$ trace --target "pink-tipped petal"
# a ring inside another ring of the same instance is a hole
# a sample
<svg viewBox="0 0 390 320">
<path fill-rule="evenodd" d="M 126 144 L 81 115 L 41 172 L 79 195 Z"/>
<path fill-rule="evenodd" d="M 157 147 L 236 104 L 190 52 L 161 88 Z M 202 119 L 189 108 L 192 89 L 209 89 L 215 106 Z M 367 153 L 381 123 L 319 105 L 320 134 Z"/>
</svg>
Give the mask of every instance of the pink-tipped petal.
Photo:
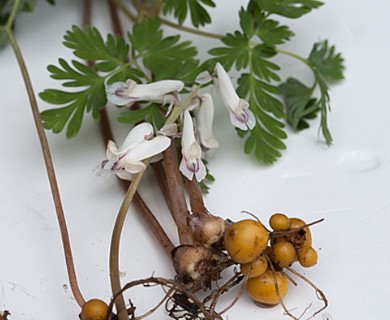
<svg viewBox="0 0 390 320">
<path fill-rule="evenodd" d="M 252 111 L 248 109 L 249 110 L 246 110 L 248 117 L 247 125 L 250 130 L 252 130 L 254 128 L 256 124 L 256 120 L 255 116 Z"/>
<path fill-rule="evenodd" d="M 187 179 L 192 180 L 194 175 L 194 172 L 190 170 L 187 164 L 187 162 L 184 157 L 183 157 L 180 163 L 179 168 L 180 171 Z"/>
<path fill-rule="evenodd" d="M 233 125 L 234 126 L 240 129 L 245 131 L 248 130 L 246 123 L 247 122 L 244 122 L 238 118 L 237 119 L 237 115 L 229 110 L 229 112 L 230 120 Z"/>
<path fill-rule="evenodd" d="M 122 106 L 130 103 L 135 101 L 130 97 L 128 95 L 128 86 L 126 83 L 122 82 L 115 82 L 115 83 L 108 85 L 106 85 L 106 91 L 107 99 L 112 103 L 116 105 Z"/>
<path fill-rule="evenodd" d="M 195 174 L 196 180 L 199 182 L 203 180 L 206 176 L 207 172 L 206 173 L 206 168 L 202 160 L 200 158 L 199 161 L 199 165 L 198 170 Z"/>
</svg>

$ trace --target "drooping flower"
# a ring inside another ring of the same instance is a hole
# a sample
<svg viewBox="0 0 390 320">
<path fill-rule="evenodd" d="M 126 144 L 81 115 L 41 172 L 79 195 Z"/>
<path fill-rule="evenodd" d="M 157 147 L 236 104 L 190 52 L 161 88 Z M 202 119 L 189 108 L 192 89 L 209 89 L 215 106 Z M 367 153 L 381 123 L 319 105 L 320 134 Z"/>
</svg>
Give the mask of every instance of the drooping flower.
<svg viewBox="0 0 390 320">
<path fill-rule="evenodd" d="M 130 79 L 125 82 L 116 82 L 106 86 L 107 99 L 114 104 L 122 106 L 123 105 L 129 105 L 138 101 L 147 101 L 173 105 L 178 101 L 178 97 L 177 93 L 183 89 L 184 83 L 178 80 L 163 80 L 146 84 L 138 84 Z"/>
<path fill-rule="evenodd" d="M 255 117 L 253 113 L 249 108 L 249 104 L 246 100 L 239 98 L 239 97 L 234 89 L 232 82 L 229 76 L 220 63 L 217 63 L 215 69 L 215 85 L 222 100 L 224 104 L 229 110 L 230 118 L 231 121 L 234 126 L 242 130 L 253 129 L 256 123 Z"/>
<path fill-rule="evenodd" d="M 149 123 L 144 122 L 138 125 L 131 130 L 127 136 L 122 146 L 118 149 L 117 145 L 113 141 L 109 141 L 106 152 L 107 160 L 102 162 L 102 168 L 105 170 L 109 170 L 117 175 L 122 179 L 127 180 L 131 180 L 133 175 L 140 172 L 146 168 L 143 160 L 154 156 L 160 153 L 169 147 L 171 141 L 168 137 L 162 136 L 154 137 L 154 131 L 153 126 Z"/>
<path fill-rule="evenodd" d="M 206 148 L 210 149 L 219 147 L 218 141 L 214 138 L 212 129 L 214 117 L 214 106 L 212 98 L 210 94 L 206 94 L 200 97 L 201 103 L 197 113 L 197 127 L 201 144 Z"/>
<path fill-rule="evenodd" d="M 182 144 L 182 159 L 179 168 L 183 175 L 192 181 L 194 174 L 198 182 L 204 179 L 206 175 L 206 169 L 203 163 L 201 158 L 202 152 L 201 148 L 198 142 L 196 141 L 194 132 L 193 123 L 191 116 L 188 110 L 183 112 L 183 128 L 181 144 Z"/>
</svg>

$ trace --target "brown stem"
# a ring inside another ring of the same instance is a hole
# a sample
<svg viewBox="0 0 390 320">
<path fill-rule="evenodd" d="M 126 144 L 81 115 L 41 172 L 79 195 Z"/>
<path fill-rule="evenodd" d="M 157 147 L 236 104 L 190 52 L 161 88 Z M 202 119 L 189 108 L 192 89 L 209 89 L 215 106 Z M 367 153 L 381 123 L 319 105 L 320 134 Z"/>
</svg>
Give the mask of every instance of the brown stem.
<svg viewBox="0 0 390 320">
<path fill-rule="evenodd" d="M 134 204 L 137 208 L 136 212 L 141 213 L 141 216 L 145 222 L 145 225 L 149 226 L 151 231 L 163 248 L 170 258 L 170 253 L 174 246 L 172 242 L 169 238 L 164 230 L 161 226 L 156 218 L 137 191 L 134 198 Z M 108 115 L 106 109 L 102 109 L 100 112 L 100 127 L 105 146 L 109 140 L 114 140 L 112 131 Z M 119 18 L 116 5 L 113 0 L 108 0 L 109 7 L 111 20 L 114 33 L 118 35 L 123 36 L 123 32 L 121 24 Z M 118 179 L 121 185 L 125 192 L 128 190 L 129 182 L 124 180 Z"/>
<path fill-rule="evenodd" d="M 163 152 L 163 163 L 166 179 L 168 189 L 168 193 L 171 200 L 172 206 L 172 214 L 178 229 L 180 243 L 189 245 L 193 244 L 193 240 L 192 235 L 187 222 L 188 214 L 188 210 L 186 201 L 184 193 L 183 185 L 182 176 L 178 169 L 178 163 L 176 154 L 175 149 L 175 144 L 171 143 L 170 147 Z"/>
<path fill-rule="evenodd" d="M 84 0 L 83 16 L 82 20 L 83 22 L 83 26 L 89 26 L 91 25 L 92 17 L 92 4 L 91 0 Z"/>
<path fill-rule="evenodd" d="M 171 200 L 169 195 L 168 190 L 165 173 L 164 170 L 163 166 L 161 162 L 159 162 L 152 165 L 153 171 L 162 194 L 164 198 L 171 213 L 172 213 L 173 210 Z"/>
<path fill-rule="evenodd" d="M 69 281 L 73 295 L 77 303 L 78 303 L 81 308 L 85 302 L 78 285 L 73 259 L 70 241 L 61 199 L 58 185 L 53 164 L 49 146 L 45 132 L 42 123 L 42 121 L 32 85 L 22 54 L 10 28 L 5 30 L 19 64 L 30 102 L 32 112 L 42 151 L 54 203 L 60 230 L 65 258 Z"/>
<path fill-rule="evenodd" d="M 117 4 L 113 1 L 115 0 L 108 0 L 109 9 L 110 13 L 111 22 L 112 24 L 112 28 L 115 34 L 120 36 L 123 37 L 123 30 L 120 22 L 118 13 L 117 8 Z"/>
<path fill-rule="evenodd" d="M 203 215 L 207 215 L 207 210 L 205 207 L 203 199 L 203 195 L 198 182 L 197 182 L 195 178 L 191 180 L 190 180 L 186 178 L 184 180 L 186 189 L 189 196 L 190 204 L 191 209 L 193 213 L 195 213 Z"/>
</svg>

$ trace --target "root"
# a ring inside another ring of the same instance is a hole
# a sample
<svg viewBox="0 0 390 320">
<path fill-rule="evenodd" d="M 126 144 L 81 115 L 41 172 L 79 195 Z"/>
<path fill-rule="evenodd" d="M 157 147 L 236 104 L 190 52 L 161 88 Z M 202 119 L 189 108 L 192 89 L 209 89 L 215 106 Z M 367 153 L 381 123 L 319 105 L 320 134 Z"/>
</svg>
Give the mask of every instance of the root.
<svg viewBox="0 0 390 320">
<path fill-rule="evenodd" d="M 293 319 L 296 320 L 300 320 L 300 318 L 295 317 L 287 308 L 280 294 L 276 276 L 275 270 L 271 260 L 267 255 L 265 255 L 267 259 L 273 275 L 275 290 L 280 303 L 282 306 L 286 315 L 287 315 Z"/>
<path fill-rule="evenodd" d="M 324 218 L 323 218 L 307 224 L 306 224 L 298 228 L 295 228 L 290 230 L 274 231 L 270 233 L 271 238 L 275 238 L 290 235 L 288 234 L 292 234 L 304 229 L 304 228 L 309 227 L 316 224 L 320 223 L 324 221 Z"/>
<path fill-rule="evenodd" d="M 323 301 L 324 305 L 324 306 L 315 312 L 307 319 L 310 319 L 314 317 L 318 314 L 324 310 L 328 307 L 328 301 L 325 295 L 322 290 L 319 289 L 314 283 L 304 276 L 290 267 L 286 267 L 287 270 L 307 283 L 315 290 L 317 297 L 320 301 Z"/>
<path fill-rule="evenodd" d="M 114 296 L 109 305 L 109 312 L 111 315 L 108 320 L 113 320 L 114 316 L 112 312 L 112 309 L 116 299 L 126 291 L 134 287 L 139 286 L 149 287 L 155 285 L 160 285 L 166 292 L 164 298 L 153 308 L 142 316 L 143 319 L 155 311 L 166 301 L 165 307 L 171 318 L 178 320 L 178 319 L 195 320 L 208 320 L 221 319 L 221 316 L 214 311 L 207 307 L 189 290 L 179 282 L 175 280 L 153 277 L 132 281 L 127 284 L 118 292 Z M 138 319 L 140 318 L 135 316 L 135 307 L 131 305 L 130 314 L 131 319 Z"/>
</svg>

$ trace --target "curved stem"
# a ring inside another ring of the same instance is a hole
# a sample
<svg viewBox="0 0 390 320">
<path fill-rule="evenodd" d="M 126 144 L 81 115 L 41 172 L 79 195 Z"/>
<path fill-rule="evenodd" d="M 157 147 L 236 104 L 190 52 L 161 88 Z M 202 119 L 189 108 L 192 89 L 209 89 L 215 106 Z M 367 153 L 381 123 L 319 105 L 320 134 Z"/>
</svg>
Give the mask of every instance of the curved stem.
<svg viewBox="0 0 390 320">
<path fill-rule="evenodd" d="M 166 19 L 161 17 L 159 17 L 160 22 L 165 25 L 176 29 L 182 31 L 196 35 L 214 39 L 216 39 L 220 40 L 224 35 L 219 34 L 210 32 L 203 31 L 193 28 L 177 24 Z M 138 20 L 136 15 L 135 15 L 119 0 L 112 0 L 129 19 L 134 22 Z"/>
<path fill-rule="evenodd" d="M 197 95 L 200 88 L 200 86 L 195 86 L 192 91 L 185 101 L 184 102 L 184 103 L 178 106 L 175 106 L 167 119 L 164 124 L 165 125 L 171 124 L 175 122 L 183 111 L 192 103 L 193 97 L 194 99 Z"/>
<path fill-rule="evenodd" d="M 72 254 L 70 241 L 63 209 L 53 164 L 49 146 L 40 115 L 38 105 L 35 96 L 30 78 L 21 52 L 16 40 L 11 30 L 10 26 L 4 29 L 7 35 L 16 57 L 22 73 L 23 78 L 29 98 L 35 124 L 41 146 L 51 190 L 61 234 L 62 241 L 65 257 L 67 270 L 69 281 L 74 298 L 81 308 L 85 302 L 78 285 Z M 14 8 L 18 6 L 18 1 L 16 1 Z M 11 26 L 11 24 L 6 24 Z"/>
<path fill-rule="evenodd" d="M 299 55 L 289 51 L 277 48 L 275 48 L 275 51 L 279 53 L 293 58 L 300 61 L 306 65 L 311 69 L 312 69 L 310 64 L 309 63 L 307 59 L 300 56 Z"/>
<path fill-rule="evenodd" d="M 18 11 L 18 8 L 20 4 L 20 0 L 15 0 L 15 1 L 10 14 L 7 21 L 5 28 L 6 29 L 11 30 Z"/>
<path fill-rule="evenodd" d="M 146 169 L 137 174 L 132 181 L 127 191 L 120 208 L 114 227 L 111 240 L 110 249 L 110 274 L 111 286 L 113 294 L 120 292 L 122 288 L 120 283 L 119 266 L 119 248 L 121 233 L 128 210 L 136 192 L 138 186 L 141 181 L 143 176 Z M 127 311 L 123 297 L 116 302 L 117 304 L 118 319 L 123 320 L 127 320 Z M 145 165 L 148 166 L 150 159 L 145 161 Z"/>
<path fill-rule="evenodd" d="M 224 37 L 224 35 L 203 31 L 193 28 L 177 24 L 166 19 L 159 17 L 161 23 L 165 25 L 176 29 L 182 31 L 196 35 L 205 37 L 213 39 L 217 39 L 219 40 Z"/>
</svg>

